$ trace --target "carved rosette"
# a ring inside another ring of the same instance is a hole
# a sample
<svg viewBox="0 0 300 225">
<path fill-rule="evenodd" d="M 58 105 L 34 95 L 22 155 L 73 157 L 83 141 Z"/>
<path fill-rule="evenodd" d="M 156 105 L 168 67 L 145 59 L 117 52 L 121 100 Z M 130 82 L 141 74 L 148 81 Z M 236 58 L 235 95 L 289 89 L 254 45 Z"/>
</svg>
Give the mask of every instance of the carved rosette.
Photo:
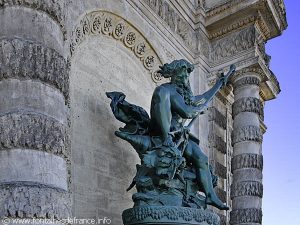
<svg viewBox="0 0 300 225">
<path fill-rule="evenodd" d="M 67 98 L 69 90 L 68 84 L 69 80 L 68 78 L 67 67 L 65 59 L 56 51 L 45 46 L 37 43 L 16 38 L 5 38 L 0 40 L 0 81 L 4 79 L 15 78 L 22 80 L 26 79 L 37 80 L 54 87 L 61 91 L 64 95 L 66 99 Z"/>
<path fill-rule="evenodd" d="M 263 121 L 264 115 L 263 110 L 263 106 L 262 102 L 258 99 L 253 97 L 247 97 L 239 99 L 238 100 L 234 102 L 232 107 L 233 111 L 233 118 L 241 112 L 253 112 L 258 114 Z"/>
<path fill-rule="evenodd" d="M 48 218 L 63 219 L 68 218 L 71 214 L 71 201 L 70 194 L 62 190 L 53 188 L 30 185 L 12 184 L 10 185 L 5 185 L 0 186 L 0 218 L 6 217 L 23 218 Z"/>
<path fill-rule="evenodd" d="M 0 117 L 0 150 L 12 149 L 14 148 L 29 149 L 27 148 L 43 151 L 64 157 L 68 155 L 65 147 L 67 140 L 67 128 L 62 124 L 54 119 L 48 117 L 43 115 L 35 114 L 31 114 L 9 113 L 11 114 L 6 114 Z"/>
<path fill-rule="evenodd" d="M 65 16 L 64 7 L 64 2 L 60 0 L 16 0 L 18 1 L 10 0 L 0 0 L 0 8 L 4 7 L 19 6 L 31 8 L 40 11 L 44 12 L 60 25 L 63 34 L 66 39 L 66 29 L 64 23 L 64 14 Z"/>
<path fill-rule="evenodd" d="M 193 208 L 184 207 L 164 206 L 139 206 L 141 207 L 136 207 L 125 210 L 122 215 L 124 225 L 156 224 L 180 224 L 185 225 L 183 224 L 197 225 L 200 223 L 205 222 L 209 225 L 220 225 L 220 218 L 213 211 Z"/>
<path fill-rule="evenodd" d="M 104 35 L 108 37 L 114 38 L 116 40 L 121 42 L 126 47 L 130 49 L 134 54 L 141 62 L 145 69 L 151 74 L 152 78 L 155 82 L 160 82 L 164 80 L 157 72 L 157 71 L 162 63 L 158 56 L 150 44 L 140 32 L 134 27 L 122 18 L 112 13 L 104 11 L 96 11 L 88 14 L 83 17 L 73 31 L 70 46 L 71 55 L 73 55 L 76 50 L 77 46 L 85 40 L 87 36 L 94 35 Z"/>
<path fill-rule="evenodd" d="M 241 182 L 233 183 L 231 186 L 231 198 L 237 197 L 240 196 L 257 196 L 261 198 L 262 198 L 263 194 L 263 185 L 261 182 L 255 181 L 245 181 Z"/>
<path fill-rule="evenodd" d="M 260 209 L 251 208 L 247 209 L 242 209 L 234 210 L 230 212 L 230 216 L 231 220 L 230 219 L 230 224 L 234 225 L 236 224 L 240 224 L 256 223 L 261 224 L 262 220 L 262 210 Z"/>
<path fill-rule="evenodd" d="M 245 141 L 252 141 L 256 142 L 261 143 L 263 139 L 262 131 L 261 131 L 260 127 L 250 125 L 250 126 L 241 127 L 234 130 L 232 134 L 232 143 L 234 144 Z"/>
<path fill-rule="evenodd" d="M 257 169 L 261 171 L 263 167 L 263 155 L 253 154 L 247 153 L 249 154 L 241 154 L 233 157 L 232 160 L 232 171 L 239 169 L 246 168 L 253 168 Z"/>
</svg>

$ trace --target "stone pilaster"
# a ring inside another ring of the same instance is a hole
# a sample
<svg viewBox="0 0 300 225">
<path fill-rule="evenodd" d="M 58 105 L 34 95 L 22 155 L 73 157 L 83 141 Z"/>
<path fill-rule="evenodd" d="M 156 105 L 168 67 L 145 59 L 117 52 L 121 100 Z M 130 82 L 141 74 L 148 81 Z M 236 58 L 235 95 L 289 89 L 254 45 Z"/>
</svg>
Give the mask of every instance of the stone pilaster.
<svg viewBox="0 0 300 225">
<path fill-rule="evenodd" d="M 262 177 L 262 172 L 263 162 L 261 149 L 262 137 L 262 132 L 260 128 L 260 120 L 263 116 L 263 107 L 260 98 L 259 92 L 260 76 L 254 72 L 249 71 L 236 77 L 234 81 L 234 93 L 233 116 L 234 119 L 233 126 L 232 140 L 233 148 L 232 169 L 233 177 L 231 188 L 232 210 L 230 214 L 230 224 L 235 225 L 247 224 L 248 225 L 256 225 L 262 223 L 262 196 L 263 192 Z"/>
<path fill-rule="evenodd" d="M 32 0 L 18 1 L 2 0 L 0 4 L 0 219 L 4 217 L 23 218 L 52 218 L 59 219 L 70 216 L 69 176 L 68 127 L 68 108 L 66 104 L 68 96 L 68 73 L 66 61 L 63 55 L 63 50 L 65 31 L 63 17 L 63 1 L 57 0 L 48 0 L 36 1 Z"/>
</svg>

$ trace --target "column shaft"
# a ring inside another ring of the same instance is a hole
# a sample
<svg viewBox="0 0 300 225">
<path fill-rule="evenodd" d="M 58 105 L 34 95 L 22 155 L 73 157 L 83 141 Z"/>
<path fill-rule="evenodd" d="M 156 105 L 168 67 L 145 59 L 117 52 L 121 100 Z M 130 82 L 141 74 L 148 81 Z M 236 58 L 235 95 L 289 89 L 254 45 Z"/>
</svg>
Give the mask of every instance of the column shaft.
<svg viewBox="0 0 300 225">
<path fill-rule="evenodd" d="M 64 32 L 62 17 L 63 4 L 59 0 L 25 1 L 4 1 L 0 1 L 0 218 L 7 217 L 32 219 L 37 218 L 67 218 L 70 214 L 71 203 L 69 194 L 68 151 L 68 109 L 66 103 L 68 96 L 68 75 L 66 61 L 63 56 Z"/>
<path fill-rule="evenodd" d="M 234 116 L 232 141 L 233 145 L 233 153 L 232 164 L 233 182 L 231 188 L 232 209 L 230 217 L 230 224 L 235 225 L 254 225 L 261 224 L 262 220 L 262 213 L 261 209 L 262 205 L 262 194 L 263 190 L 262 181 L 262 154 L 261 150 L 262 134 L 260 127 L 260 118 L 262 115 L 262 106 L 259 97 L 259 88 L 260 78 L 255 74 L 249 74 L 236 79 L 234 83 L 234 89 L 235 101 L 233 105 L 233 118 Z"/>
</svg>

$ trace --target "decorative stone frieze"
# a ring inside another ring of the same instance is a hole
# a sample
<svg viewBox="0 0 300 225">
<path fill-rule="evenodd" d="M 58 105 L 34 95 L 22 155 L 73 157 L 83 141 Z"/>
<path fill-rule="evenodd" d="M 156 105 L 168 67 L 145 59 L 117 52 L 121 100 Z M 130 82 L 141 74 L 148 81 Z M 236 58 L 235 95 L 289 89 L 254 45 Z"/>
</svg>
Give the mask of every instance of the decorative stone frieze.
<svg viewBox="0 0 300 225">
<path fill-rule="evenodd" d="M 214 165 L 215 165 L 215 171 L 216 175 L 224 179 L 228 178 L 227 177 L 227 167 L 226 167 L 220 163 L 216 161 Z"/>
<path fill-rule="evenodd" d="M 65 18 L 64 17 L 64 2 L 60 0 L 0 0 L 0 8 L 5 7 L 17 6 L 21 6 L 31 8 L 40 11 L 44 12 L 60 25 L 62 32 L 66 38 L 66 29 L 64 23 Z"/>
<path fill-rule="evenodd" d="M 211 146 L 214 147 L 220 152 L 224 154 L 228 153 L 227 152 L 227 145 L 226 143 L 222 138 L 215 134 L 210 134 L 209 137 L 209 141 Z"/>
<path fill-rule="evenodd" d="M 64 59 L 59 53 L 54 50 L 37 43 L 16 38 L 12 38 L 10 39 L 6 38 L 0 40 L 0 81 L 4 79 L 14 78 L 21 79 L 35 79 L 52 86 L 60 90 L 64 95 L 67 98 L 69 90 L 68 83 L 69 82 L 66 63 Z"/>
<path fill-rule="evenodd" d="M 230 212 L 230 224 L 234 225 L 236 224 L 247 223 L 256 223 L 261 224 L 262 220 L 262 210 L 260 209 L 253 208 L 250 208 L 246 209 L 240 209 L 234 210 Z"/>
<path fill-rule="evenodd" d="M 233 114 L 233 118 L 241 112 L 253 112 L 258 114 L 263 121 L 264 116 L 263 107 L 263 106 L 262 102 L 258 99 L 254 97 L 247 97 L 236 100 L 233 104 L 232 108 Z"/>
<path fill-rule="evenodd" d="M 262 170 L 263 166 L 263 155 L 253 154 L 248 153 L 250 154 L 243 154 L 235 156 L 232 159 L 232 171 L 239 169 L 246 168 L 254 168 L 260 170 Z"/>
<path fill-rule="evenodd" d="M 247 76 L 245 77 L 244 77 L 235 81 L 233 84 L 234 88 L 238 88 L 245 85 L 255 85 L 259 86 L 260 85 L 260 81 L 258 77 L 251 76 Z M 264 71 L 260 68 L 256 66 L 250 66 L 252 67 L 247 67 L 237 71 L 234 75 L 233 78 L 236 78 L 243 74 L 248 73 L 252 73 L 260 75 L 262 77 L 266 76 L 265 75 Z"/>
<path fill-rule="evenodd" d="M 210 107 L 209 110 L 209 121 L 213 121 L 222 128 L 225 129 L 226 129 L 227 123 L 226 115 L 225 117 L 218 109 L 214 107 Z"/>
<path fill-rule="evenodd" d="M 213 16 L 219 14 L 224 11 L 238 4 L 244 0 L 233 0 L 231 1 L 227 1 L 223 4 L 219 5 L 215 5 L 217 6 L 211 8 L 206 12 L 206 16 L 208 17 L 212 17 Z M 204 3 L 204 7 L 207 8 L 206 5 L 205 1 Z"/>
<path fill-rule="evenodd" d="M 239 52 L 247 50 L 253 47 L 254 47 L 255 37 L 255 29 L 252 25 L 251 27 L 245 29 L 237 33 L 234 33 L 225 37 L 224 38 L 213 41 L 211 47 L 212 51 L 210 57 L 211 61 L 216 62 L 232 56 L 237 54 Z"/>
<path fill-rule="evenodd" d="M 260 127 L 251 125 L 250 126 L 246 126 L 237 128 L 232 132 L 232 144 L 235 144 L 239 142 L 248 141 L 252 141 L 256 142 L 261 143 L 263 139 L 263 135 L 261 130 Z"/>
<path fill-rule="evenodd" d="M 6 217 L 25 218 L 52 218 L 59 219 L 68 218 L 71 214 L 71 199 L 68 193 L 59 189 L 50 188 L 48 187 L 17 184 L 13 185 L 0 185 L 0 218 Z"/>
<path fill-rule="evenodd" d="M 262 198 L 263 194 L 263 185 L 261 182 L 255 181 L 244 181 L 242 182 L 234 182 L 231 186 L 231 198 L 237 197 L 240 196 L 258 196 L 258 197 Z"/>
<path fill-rule="evenodd" d="M 65 126 L 56 120 L 43 115 L 37 114 L 27 114 L 13 113 L 11 114 L 5 114 L 0 117 L 0 149 L 9 149 L 18 148 L 33 149 L 55 154 L 61 156 L 66 156 L 67 154 L 65 146 L 67 137 L 67 130 Z"/>
<path fill-rule="evenodd" d="M 77 46 L 85 40 L 87 36 L 94 35 L 103 35 L 114 38 L 115 40 L 119 41 L 132 51 L 137 58 L 141 61 L 146 70 L 147 70 L 151 73 L 152 77 L 155 82 L 160 82 L 164 80 L 160 75 L 155 72 L 159 69 L 159 67 L 162 63 L 158 56 L 150 44 L 140 32 L 134 27 L 125 20 L 117 15 L 109 12 L 103 11 L 95 11 L 85 15 L 80 21 L 73 32 L 72 35 L 70 47 L 71 55 L 73 55 L 75 51 Z"/>
<path fill-rule="evenodd" d="M 206 222 L 210 225 L 219 225 L 220 221 L 219 217 L 212 211 L 193 208 L 183 207 L 176 207 L 168 206 L 170 207 L 159 206 L 153 207 L 155 206 L 142 206 L 140 207 L 136 207 L 129 209 L 125 210 L 122 215 L 124 223 L 129 224 L 133 223 L 133 221 L 136 225 L 138 221 L 151 221 L 151 224 L 155 224 L 155 222 L 170 224 L 174 223 L 174 221 L 179 222 L 177 221 L 185 222 L 189 224 L 198 224 L 202 222 Z"/>
<path fill-rule="evenodd" d="M 213 32 L 209 35 L 209 39 L 213 39 L 218 38 L 227 34 L 234 30 L 239 29 L 239 28 L 247 26 L 249 24 L 253 24 L 257 18 L 256 16 L 251 15 L 251 16 L 244 18 L 243 19 L 236 22 L 236 21 L 228 26 L 224 27 L 223 27 L 219 30 Z"/>
<path fill-rule="evenodd" d="M 168 1 L 158 0 L 143 0 L 162 20 L 166 23 L 173 32 L 178 34 L 183 40 L 186 45 L 190 47 L 192 47 L 193 43 L 195 43 L 194 38 L 194 31 L 192 27 L 190 26 L 186 20 L 182 18 L 182 16 L 175 11 Z"/>
</svg>

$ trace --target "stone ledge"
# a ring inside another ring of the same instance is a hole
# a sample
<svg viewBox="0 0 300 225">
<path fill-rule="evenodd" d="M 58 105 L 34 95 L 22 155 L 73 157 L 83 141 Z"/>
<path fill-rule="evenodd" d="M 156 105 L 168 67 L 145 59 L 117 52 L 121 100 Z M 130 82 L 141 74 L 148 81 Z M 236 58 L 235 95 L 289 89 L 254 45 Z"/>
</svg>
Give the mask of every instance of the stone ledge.
<svg viewBox="0 0 300 225">
<path fill-rule="evenodd" d="M 66 62 L 62 56 L 59 53 L 52 49 L 37 43 L 31 41 L 15 38 L 9 39 L 5 38 L 0 40 L 0 81 L 4 79 L 14 78 L 21 79 L 28 79 L 39 80 L 56 88 L 62 92 L 67 99 L 69 89 L 69 81 Z"/>
<path fill-rule="evenodd" d="M 157 224 L 192 225 L 220 225 L 220 218 L 213 211 L 200 209 L 182 207 L 168 206 L 139 206 L 141 207 L 136 207 L 125 210 L 122 215 L 124 225 L 131 225 L 150 224 L 154 225 Z"/>
</svg>

